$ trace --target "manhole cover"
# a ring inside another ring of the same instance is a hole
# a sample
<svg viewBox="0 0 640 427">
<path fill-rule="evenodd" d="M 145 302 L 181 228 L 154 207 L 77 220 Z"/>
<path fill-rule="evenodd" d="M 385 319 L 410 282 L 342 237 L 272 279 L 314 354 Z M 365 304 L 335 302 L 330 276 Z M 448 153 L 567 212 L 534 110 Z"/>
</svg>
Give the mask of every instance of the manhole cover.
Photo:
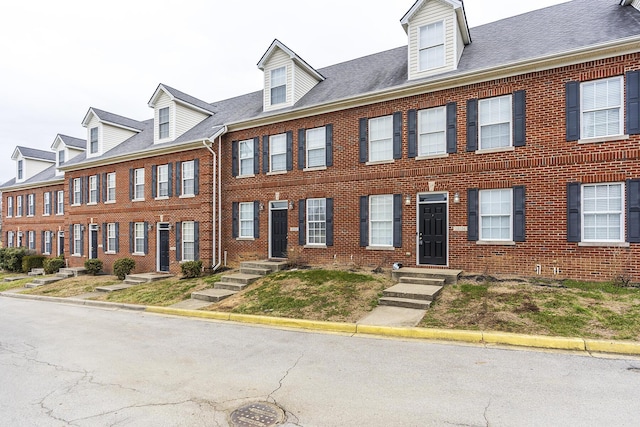
<svg viewBox="0 0 640 427">
<path fill-rule="evenodd" d="M 264 402 L 257 402 L 244 405 L 231 413 L 231 422 L 234 427 L 270 427 L 279 425 L 284 419 L 284 412 L 278 407 L 272 404 Z"/>
</svg>

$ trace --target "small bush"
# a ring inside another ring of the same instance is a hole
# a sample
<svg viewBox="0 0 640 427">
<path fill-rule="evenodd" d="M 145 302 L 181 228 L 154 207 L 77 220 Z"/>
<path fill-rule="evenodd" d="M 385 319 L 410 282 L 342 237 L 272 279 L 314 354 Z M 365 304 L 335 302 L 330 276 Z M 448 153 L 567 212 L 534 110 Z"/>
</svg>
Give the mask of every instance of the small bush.
<svg viewBox="0 0 640 427">
<path fill-rule="evenodd" d="M 62 255 L 58 257 L 45 259 L 43 263 L 43 267 L 46 274 L 52 274 L 57 273 L 60 269 L 65 267 L 66 263 Z"/>
<path fill-rule="evenodd" d="M 87 271 L 87 273 L 94 276 L 97 275 L 101 272 L 102 272 L 103 267 L 103 263 L 101 260 L 97 259 L 89 259 L 85 261 L 84 266 Z"/>
<path fill-rule="evenodd" d="M 31 254 L 26 248 L 22 247 L 13 247 L 9 248 L 0 248 L 0 269 L 10 272 L 22 272 L 22 260 L 25 256 Z"/>
<path fill-rule="evenodd" d="M 193 278 L 200 277 L 202 273 L 202 261 L 188 261 L 181 264 L 181 271 L 184 278 Z"/>
<path fill-rule="evenodd" d="M 22 272 L 25 273 L 31 272 L 30 271 L 35 268 L 43 268 L 43 263 L 46 257 L 42 255 L 27 255 L 22 258 Z"/>
<path fill-rule="evenodd" d="M 119 280 L 124 280 L 127 275 L 131 273 L 135 267 L 135 261 L 130 258 L 122 258 L 115 261 L 113 267 L 113 274 L 117 276 Z"/>
</svg>

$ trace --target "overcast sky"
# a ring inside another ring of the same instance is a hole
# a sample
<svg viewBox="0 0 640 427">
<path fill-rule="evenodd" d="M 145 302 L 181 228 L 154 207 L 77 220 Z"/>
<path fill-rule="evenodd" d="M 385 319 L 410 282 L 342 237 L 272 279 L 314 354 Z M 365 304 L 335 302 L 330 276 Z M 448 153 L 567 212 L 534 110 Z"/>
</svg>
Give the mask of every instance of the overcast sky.
<svg viewBox="0 0 640 427">
<path fill-rule="evenodd" d="M 108 1 L 66 0 L 7 1 L 0 16 L 0 183 L 15 177 L 15 163 L 11 159 L 14 148 L 19 145 L 48 150 L 58 133 L 86 139 L 86 130 L 80 124 L 90 106 L 138 120 L 151 119 L 152 111 L 146 104 L 160 82 L 208 102 L 216 101 L 262 89 L 262 72 L 255 66 L 274 38 L 279 39 L 316 69 L 407 44 L 406 36 L 399 21 L 415 0 L 325 0 L 318 2 L 295 0 L 257 0 L 235 1 L 207 0 L 112 0 Z M 493 21 L 562 2 L 564 0 L 537 0 L 533 2 L 510 0 L 464 0 L 466 15 L 471 28 Z"/>
</svg>

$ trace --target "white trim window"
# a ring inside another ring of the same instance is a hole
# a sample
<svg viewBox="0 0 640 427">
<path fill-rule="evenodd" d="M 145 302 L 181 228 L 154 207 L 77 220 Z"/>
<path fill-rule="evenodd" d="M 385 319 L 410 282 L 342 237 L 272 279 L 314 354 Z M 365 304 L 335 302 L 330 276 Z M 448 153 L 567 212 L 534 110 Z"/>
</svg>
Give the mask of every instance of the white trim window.
<svg viewBox="0 0 640 427">
<path fill-rule="evenodd" d="M 58 166 L 60 166 L 64 164 L 65 162 L 65 151 L 66 150 L 62 149 L 58 151 L 57 162 L 58 160 Z"/>
<path fill-rule="evenodd" d="M 21 195 L 17 196 L 16 197 L 16 217 L 22 217 L 23 211 L 23 196 Z"/>
<path fill-rule="evenodd" d="M 513 241 L 512 221 L 513 205 L 513 193 L 512 189 L 495 189 L 493 190 L 483 190 L 479 191 L 480 240 L 491 241 Z"/>
<path fill-rule="evenodd" d="M 503 96 L 479 100 L 478 104 L 479 114 L 479 149 L 489 149 L 507 147 L 512 146 L 512 95 L 505 95 Z"/>
<path fill-rule="evenodd" d="M 271 90 L 270 88 L 271 105 L 281 104 L 286 102 L 286 66 L 271 70 L 270 78 Z"/>
<path fill-rule="evenodd" d="M 376 246 L 393 247 L 393 195 L 378 195 L 369 197 L 369 234 L 370 238 L 369 242 L 370 246 Z"/>
<path fill-rule="evenodd" d="M 188 221 L 186 222 L 182 222 L 182 261 L 195 261 L 195 229 L 193 221 Z"/>
<path fill-rule="evenodd" d="M 81 179 L 79 178 L 74 178 L 73 181 L 73 205 L 80 205 L 81 203 Z"/>
<path fill-rule="evenodd" d="M 52 248 L 52 232 L 50 231 L 45 231 L 44 234 L 44 254 L 48 255 L 51 254 Z"/>
<path fill-rule="evenodd" d="M 327 219 L 326 202 L 326 198 L 321 198 L 317 199 L 307 199 L 306 203 L 307 233 L 306 231 L 308 245 L 326 245 Z"/>
<path fill-rule="evenodd" d="M 95 127 L 90 129 L 90 154 L 94 154 L 98 153 L 99 149 L 98 140 L 98 127 Z"/>
<path fill-rule="evenodd" d="M 64 213 L 64 191 L 60 189 L 57 193 L 57 215 L 63 215 Z"/>
<path fill-rule="evenodd" d="M 140 254 L 140 255 L 145 253 L 145 244 L 144 246 L 145 238 L 145 226 L 144 222 L 138 222 L 134 224 L 134 254 Z"/>
<path fill-rule="evenodd" d="M 107 226 L 107 243 L 106 252 L 113 253 L 117 252 L 116 251 L 116 224 L 114 223 L 108 223 Z"/>
<path fill-rule="evenodd" d="M 158 139 L 164 139 L 169 138 L 170 134 L 170 121 L 169 117 L 170 117 L 169 107 L 165 107 L 158 110 Z"/>
<path fill-rule="evenodd" d="M 11 196 L 10 195 L 7 199 L 7 217 L 13 217 L 14 210 L 13 201 L 13 197 Z"/>
<path fill-rule="evenodd" d="M 74 224 L 73 227 L 73 245 L 72 254 L 76 256 L 80 256 L 81 255 L 82 247 L 82 234 L 81 225 L 79 224 Z"/>
<path fill-rule="evenodd" d="M 22 247 L 23 245 L 23 233 L 22 231 L 18 231 L 17 234 L 17 238 L 16 247 Z"/>
<path fill-rule="evenodd" d="M 144 200 L 144 184 L 145 179 L 144 168 L 139 168 L 134 170 L 134 200 Z"/>
<path fill-rule="evenodd" d="M 424 156 L 437 155 L 446 153 L 446 106 L 421 110 L 418 113 L 418 156 Z"/>
<path fill-rule="evenodd" d="M 251 139 L 248 140 L 244 140 L 239 142 L 238 148 L 239 152 L 239 175 L 242 176 L 254 175 L 254 141 Z"/>
<path fill-rule="evenodd" d="M 181 194 L 184 196 L 191 196 L 195 195 L 195 163 L 192 159 L 191 161 L 182 162 L 181 166 L 182 170 L 181 178 L 182 182 L 182 190 Z"/>
<path fill-rule="evenodd" d="M 273 135 L 269 137 L 269 152 L 270 168 L 270 172 L 286 171 L 287 149 L 286 134 L 279 134 L 277 135 Z"/>
<path fill-rule="evenodd" d="M 97 188 L 97 175 L 93 175 L 89 177 L 89 199 L 88 203 L 91 204 L 96 204 L 97 202 L 98 189 Z"/>
<path fill-rule="evenodd" d="M 444 43 L 445 39 L 444 30 L 444 21 L 440 21 L 419 27 L 419 70 L 422 71 L 438 68 L 445 65 L 445 48 Z"/>
<path fill-rule="evenodd" d="M 51 213 L 51 193 L 49 192 L 44 192 L 43 195 L 43 215 L 48 217 Z"/>
<path fill-rule="evenodd" d="M 581 89 L 581 138 L 594 138 L 618 135 L 623 134 L 623 81 L 621 76 L 611 78 L 581 83 L 580 87 Z"/>
<path fill-rule="evenodd" d="M 582 190 L 582 240 L 586 242 L 623 242 L 625 237 L 624 198 L 624 185 L 621 183 L 603 184 L 583 185 Z"/>
<path fill-rule="evenodd" d="M 18 160 L 17 163 L 17 180 L 23 180 L 24 176 L 24 161 L 22 160 Z"/>
<path fill-rule="evenodd" d="M 326 127 L 322 127 L 306 130 L 306 165 L 309 168 L 326 166 Z"/>
<path fill-rule="evenodd" d="M 35 231 L 28 231 L 28 249 L 31 250 L 35 250 L 36 243 L 35 242 Z"/>
<path fill-rule="evenodd" d="M 168 164 L 167 164 L 157 166 L 157 197 L 164 198 L 169 196 L 169 183 L 168 168 Z"/>
<path fill-rule="evenodd" d="M 393 115 L 379 117 L 369 119 L 368 124 L 369 146 L 369 162 L 393 160 Z"/>
<path fill-rule="evenodd" d="M 254 238 L 254 202 L 244 202 L 239 204 L 239 238 Z"/>
<path fill-rule="evenodd" d="M 14 239 L 15 235 L 13 231 L 8 231 L 7 236 L 7 247 L 11 247 L 10 248 L 14 247 L 15 244 Z"/>
<path fill-rule="evenodd" d="M 115 202 L 116 198 L 116 176 L 115 172 L 111 172 L 113 173 L 108 173 L 106 176 L 106 183 L 107 189 L 106 194 L 106 198 L 105 202 Z"/>
<path fill-rule="evenodd" d="M 35 215 L 35 194 L 29 194 L 27 197 L 27 208 L 28 206 L 27 216 L 31 217 Z"/>
</svg>

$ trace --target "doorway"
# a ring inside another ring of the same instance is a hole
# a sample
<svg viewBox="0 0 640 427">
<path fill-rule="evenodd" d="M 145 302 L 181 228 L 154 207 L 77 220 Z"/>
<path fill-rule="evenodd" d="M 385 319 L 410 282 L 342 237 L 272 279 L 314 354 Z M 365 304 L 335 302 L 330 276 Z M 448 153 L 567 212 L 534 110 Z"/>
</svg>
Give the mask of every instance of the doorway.
<svg viewBox="0 0 640 427">
<path fill-rule="evenodd" d="M 448 215 L 447 194 L 427 194 L 425 195 L 419 195 L 418 212 L 418 265 L 447 265 L 448 251 Z"/>
<path fill-rule="evenodd" d="M 269 258 L 287 258 L 288 242 L 288 205 L 287 201 L 276 201 L 270 203 L 270 243 Z"/>
</svg>

